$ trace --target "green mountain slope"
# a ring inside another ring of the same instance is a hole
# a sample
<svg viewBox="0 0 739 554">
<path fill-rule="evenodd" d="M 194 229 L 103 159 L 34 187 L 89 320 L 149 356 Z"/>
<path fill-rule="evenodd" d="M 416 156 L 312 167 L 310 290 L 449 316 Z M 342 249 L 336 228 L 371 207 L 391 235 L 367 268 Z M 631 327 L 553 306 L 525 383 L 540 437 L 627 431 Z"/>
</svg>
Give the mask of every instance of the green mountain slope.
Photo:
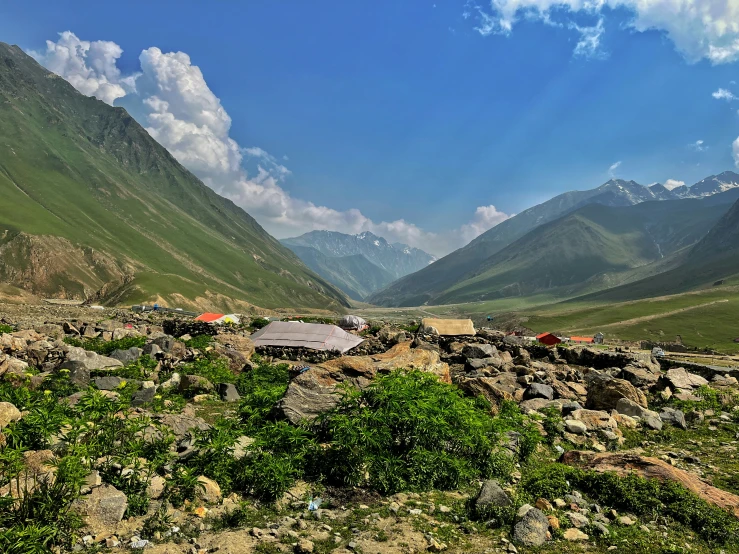
<svg viewBox="0 0 739 554">
<path fill-rule="evenodd" d="M 297 254 L 308 267 L 344 292 L 352 299 L 361 300 L 373 291 L 378 290 L 394 280 L 393 275 L 368 260 L 360 254 L 336 257 L 326 256 L 314 248 L 302 246 L 290 245 L 290 249 Z"/>
<path fill-rule="evenodd" d="M 255 304 L 264 307 L 299 306 L 327 308 L 345 303 L 343 295 L 324 280 L 309 271 L 294 254 L 269 235 L 245 211 L 212 191 L 182 166 L 122 109 L 79 94 L 70 84 L 40 66 L 17 47 L 0 43 L 0 212 L 0 281 L 38 294 L 74 298 L 89 298 L 116 303 L 155 300 L 210 307 Z"/>
<path fill-rule="evenodd" d="M 677 267 L 651 278 L 641 280 L 608 290 L 582 297 L 583 301 L 606 302 L 646 298 L 667 294 L 675 294 L 698 289 L 711 287 L 723 281 L 736 283 L 739 278 L 739 200 L 732 205 L 703 238 L 688 251 Z M 718 196 L 729 195 L 731 191 Z"/>
<path fill-rule="evenodd" d="M 736 197 L 736 191 L 730 191 L 722 203 L 715 199 L 698 200 L 692 199 L 642 203 L 624 207 L 614 207 L 597 204 L 587 205 L 555 221 L 542 225 L 490 257 L 456 284 L 432 299 L 433 304 L 468 302 L 515 296 L 527 296 L 546 291 L 564 298 L 613 286 L 664 271 L 676 263 L 674 257 L 701 239 L 729 208 L 731 199 Z"/>
</svg>

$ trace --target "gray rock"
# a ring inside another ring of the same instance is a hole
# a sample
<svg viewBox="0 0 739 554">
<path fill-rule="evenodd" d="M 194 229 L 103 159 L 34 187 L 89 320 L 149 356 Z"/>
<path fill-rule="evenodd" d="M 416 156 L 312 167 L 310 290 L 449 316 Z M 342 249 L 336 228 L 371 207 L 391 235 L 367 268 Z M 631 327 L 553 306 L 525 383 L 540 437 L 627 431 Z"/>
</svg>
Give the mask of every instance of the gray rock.
<svg viewBox="0 0 739 554">
<path fill-rule="evenodd" d="M 621 372 L 621 377 L 636 387 L 641 388 L 648 388 L 656 384 L 660 376 L 660 374 L 645 368 L 632 366 L 626 366 Z"/>
<path fill-rule="evenodd" d="M 162 336 L 155 339 L 152 343 L 160 348 L 165 353 L 176 359 L 180 359 L 184 358 L 187 352 L 185 344 L 170 336 Z"/>
<path fill-rule="evenodd" d="M 562 409 L 562 415 L 564 416 L 568 415 L 574 411 L 583 409 L 583 406 L 579 402 L 573 401 L 563 402 Z"/>
<path fill-rule="evenodd" d="M 669 369 L 664 376 L 665 381 L 674 389 L 690 390 L 697 387 L 709 384 L 707 380 L 700 376 L 695 374 L 690 373 L 685 369 L 681 367 Z"/>
<path fill-rule="evenodd" d="M 668 423 L 674 426 L 679 427 L 683 429 L 687 429 L 687 425 L 684 413 L 680 410 L 668 407 L 664 407 L 662 412 L 660 412 L 659 417 L 663 423 Z"/>
<path fill-rule="evenodd" d="M 237 390 L 235 385 L 231 383 L 219 383 L 217 386 L 217 390 L 220 397 L 222 401 L 232 402 L 239 401 L 241 398 Z"/>
<path fill-rule="evenodd" d="M 462 355 L 469 359 L 480 359 L 493 357 L 497 357 L 497 349 L 493 345 L 487 344 L 466 344 L 462 350 Z"/>
<path fill-rule="evenodd" d="M 589 519 L 583 514 L 579 512 L 574 512 L 570 511 L 565 514 L 570 520 L 575 528 L 582 528 L 586 527 L 589 523 Z"/>
<path fill-rule="evenodd" d="M 214 388 L 213 384 L 204 377 L 196 375 L 186 375 L 180 378 L 179 391 L 193 393 L 197 394 L 202 393 L 208 393 L 213 392 Z"/>
<path fill-rule="evenodd" d="M 151 358 L 155 358 L 163 354 L 162 349 L 158 345 L 153 343 L 150 343 L 145 345 L 142 351 L 143 353 L 151 357 Z"/>
<path fill-rule="evenodd" d="M 610 535 L 610 532 L 606 526 L 602 523 L 598 521 L 594 521 L 591 525 L 591 528 L 594 532 L 594 534 L 605 537 Z"/>
<path fill-rule="evenodd" d="M 549 537 L 548 529 L 549 527 L 549 522 L 544 513 L 536 508 L 529 509 L 519 522 L 515 524 L 513 534 L 514 541 L 527 546 L 540 546 L 544 544 Z"/>
<path fill-rule="evenodd" d="M 568 432 L 581 435 L 587 433 L 587 426 L 581 421 L 568 419 L 564 421 L 565 428 Z"/>
<path fill-rule="evenodd" d="M 587 397 L 586 408 L 593 409 L 608 410 L 616 408 L 619 401 L 625 398 L 643 407 L 647 407 L 647 399 L 643 392 L 637 389 L 629 382 L 625 380 L 613 378 L 603 373 L 591 372 L 588 376 Z"/>
<path fill-rule="evenodd" d="M 125 350 L 116 350 L 111 353 L 110 358 L 116 359 L 120 361 L 124 364 L 128 364 L 137 361 L 142 355 L 144 351 L 140 348 L 136 347 L 132 347 Z"/>
<path fill-rule="evenodd" d="M 644 407 L 626 398 L 621 398 L 617 403 L 615 408 L 618 413 L 632 417 L 639 417 L 643 419 L 647 417 L 650 417 L 659 419 L 659 414 Z"/>
<path fill-rule="evenodd" d="M 132 397 L 131 401 L 131 405 L 136 407 L 144 405 L 152 402 L 156 393 L 156 387 L 149 387 L 147 388 L 143 388 L 135 392 Z"/>
<path fill-rule="evenodd" d="M 96 533 L 105 531 L 113 527 L 122 520 L 127 507 L 127 499 L 125 494 L 114 487 L 106 484 L 99 487 L 93 488 L 91 494 L 79 498 L 72 504 L 85 518 L 87 526 Z"/>
<path fill-rule="evenodd" d="M 163 389 L 178 388 L 181 382 L 181 377 L 179 373 L 175 372 L 171 374 L 169 379 L 162 383 L 161 382 L 160 388 Z"/>
<path fill-rule="evenodd" d="M 113 376 L 105 376 L 103 377 L 98 377 L 93 380 L 96 387 L 100 390 L 108 390 L 110 391 L 115 390 L 124 382 L 129 382 L 121 377 Z"/>
<path fill-rule="evenodd" d="M 487 358 L 480 358 L 470 359 L 467 361 L 467 365 L 470 369 L 474 370 L 481 369 L 488 367 L 500 368 L 502 364 L 502 360 L 498 357 L 489 357 Z"/>
<path fill-rule="evenodd" d="M 543 398 L 548 400 L 552 400 L 554 395 L 554 391 L 551 386 L 539 383 L 534 383 L 528 387 L 524 393 L 524 399 Z"/>
<path fill-rule="evenodd" d="M 492 479 L 490 479 L 485 481 L 475 501 L 475 506 L 478 511 L 483 511 L 487 508 L 494 507 L 510 507 L 514 504 L 507 493 L 502 489 L 497 481 Z"/>
<path fill-rule="evenodd" d="M 657 431 L 661 430 L 663 426 L 662 421 L 659 416 L 655 417 L 651 415 L 647 415 L 642 418 L 642 422 L 643 422 L 645 426 L 653 430 L 657 430 Z"/>
<path fill-rule="evenodd" d="M 170 428 L 174 434 L 177 440 L 181 440 L 189 435 L 191 429 L 197 429 L 203 431 L 207 430 L 212 427 L 201 418 L 183 414 L 162 414 L 158 416 L 159 421 Z"/>
</svg>

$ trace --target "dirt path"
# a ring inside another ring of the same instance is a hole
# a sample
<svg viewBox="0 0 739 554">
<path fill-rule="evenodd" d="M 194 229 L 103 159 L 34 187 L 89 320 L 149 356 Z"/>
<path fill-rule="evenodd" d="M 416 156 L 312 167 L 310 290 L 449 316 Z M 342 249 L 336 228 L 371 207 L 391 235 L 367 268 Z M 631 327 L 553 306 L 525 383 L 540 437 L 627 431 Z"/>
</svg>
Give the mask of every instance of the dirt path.
<svg viewBox="0 0 739 554">
<path fill-rule="evenodd" d="M 728 298 L 697 305 L 661 313 L 629 319 L 598 326 L 600 328 L 605 328 L 623 325 L 629 325 L 639 323 L 677 314 L 700 308 L 706 307 L 715 304 L 729 302 Z M 574 329 L 573 332 L 582 331 L 590 328 L 580 328 L 578 329 Z"/>
</svg>

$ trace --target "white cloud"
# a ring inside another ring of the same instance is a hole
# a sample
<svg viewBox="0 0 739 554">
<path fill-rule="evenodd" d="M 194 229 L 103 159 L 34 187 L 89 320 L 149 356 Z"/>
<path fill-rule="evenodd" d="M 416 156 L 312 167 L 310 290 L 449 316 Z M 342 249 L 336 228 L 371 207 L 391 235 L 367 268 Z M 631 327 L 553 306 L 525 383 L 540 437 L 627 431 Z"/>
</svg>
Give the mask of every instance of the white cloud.
<svg viewBox="0 0 739 554">
<path fill-rule="evenodd" d="M 440 256 L 460 247 L 509 216 L 491 205 L 478 207 L 469 223 L 445 232 L 430 232 L 402 219 L 389 222 L 374 222 L 356 209 L 341 211 L 292 196 L 285 188 L 285 181 L 292 173 L 276 157 L 257 146 L 243 148 L 230 137 L 231 119 L 218 98 L 209 87 L 202 73 L 185 52 L 165 53 L 155 46 L 144 50 L 139 57 L 142 73 L 124 78 L 115 64 L 122 51 L 116 43 L 99 41 L 93 43 L 81 41 L 71 32 L 61 33 L 58 43 L 47 42 L 47 54 L 36 56 L 39 61 L 65 78 L 83 93 L 96 96 L 110 103 L 134 91 L 145 113 L 147 131 L 179 161 L 218 193 L 232 200 L 252 215 L 273 235 L 284 237 L 312 230 L 325 229 L 351 233 L 370 231 L 394 242 L 402 242 Z M 255 172 L 246 171 L 247 162 L 256 163 Z"/>
<path fill-rule="evenodd" d="M 739 3 L 734 0 L 490 0 L 488 11 L 478 8 L 477 25 L 475 29 L 483 35 L 511 33 L 516 23 L 522 19 L 538 19 L 546 23 L 554 20 L 570 20 L 573 15 L 599 16 L 608 9 L 626 8 L 634 15 L 628 26 L 639 32 L 654 30 L 663 32 L 690 63 L 705 59 L 715 64 L 728 63 L 739 60 Z"/>
<path fill-rule="evenodd" d="M 704 151 L 708 149 L 708 146 L 705 145 L 704 140 L 698 140 L 693 143 L 692 142 L 689 146 L 696 151 L 700 152 Z"/>
<path fill-rule="evenodd" d="M 739 167 L 739 136 L 732 144 L 732 150 L 733 156 L 735 163 L 736 166 Z"/>
<path fill-rule="evenodd" d="M 604 32 L 604 19 L 601 17 L 595 26 L 580 26 L 574 23 L 569 24 L 569 28 L 575 30 L 580 33 L 581 38 L 576 45 L 573 54 L 577 57 L 594 58 L 601 58 L 605 56 L 600 49 L 600 39 Z"/>
<path fill-rule="evenodd" d="M 667 179 L 665 183 L 664 182 L 664 187 L 669 190 L 674 190 L 674 189 L 685 185 L 685 182 L 683 181 L 672 179 Z"/>
<path fill-rule="evenodd" d="M 622 161 L 617 161 L 610 166 L 608 171 L 612 178 L 615 174 L 615 171 L 622 165 Z"/>
<path fill-rule="evenodd" d="M 728 90 L 723 88 L 719 88 L 718 90 L 712 93 L 712 97 L 716 99 L 722 100 L 726 100 L 730 102 L 739 99 L 732 92 Z"/>
<path fill-rule="evenodd" d="M 117 61 L 124 51 L 115 43 L 108 41 L 82 41 L 74 33 L 68 31 L 61 33 L 58 42 L 46 41 L 46 52 L 29 52 L 36 60 L 51 71 L 64 78 L 84 95 L 93 96 L 112 105 L 116 99 L 136 90 L 136 75 L 123 76 L 117 66 Z"/>
</svg>

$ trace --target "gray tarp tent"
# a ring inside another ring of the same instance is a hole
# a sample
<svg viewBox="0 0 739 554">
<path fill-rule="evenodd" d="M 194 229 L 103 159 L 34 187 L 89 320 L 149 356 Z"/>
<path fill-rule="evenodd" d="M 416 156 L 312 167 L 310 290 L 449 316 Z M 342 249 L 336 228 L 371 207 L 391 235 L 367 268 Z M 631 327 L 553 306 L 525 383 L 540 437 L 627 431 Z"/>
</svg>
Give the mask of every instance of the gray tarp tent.
<svg viewBox="0 0 739 554">
<path fill-rule="evenodd" d="M 352 315 L 346 315 L 339 320 L 339 325 L 342 329 L 361 330 L 367 323 L 364 319 L 358 316 Z"/>
<path fill-rule="evenodd" d="M 362 343 L 362 339 L 345 331 L 334 325 L 305 323 L 301 322 L 278 322 L 273 322 L 250 336 L 255 346 L 301 347 L 316 350 L 334 350 L 343 353 Z"/>
</svg>

